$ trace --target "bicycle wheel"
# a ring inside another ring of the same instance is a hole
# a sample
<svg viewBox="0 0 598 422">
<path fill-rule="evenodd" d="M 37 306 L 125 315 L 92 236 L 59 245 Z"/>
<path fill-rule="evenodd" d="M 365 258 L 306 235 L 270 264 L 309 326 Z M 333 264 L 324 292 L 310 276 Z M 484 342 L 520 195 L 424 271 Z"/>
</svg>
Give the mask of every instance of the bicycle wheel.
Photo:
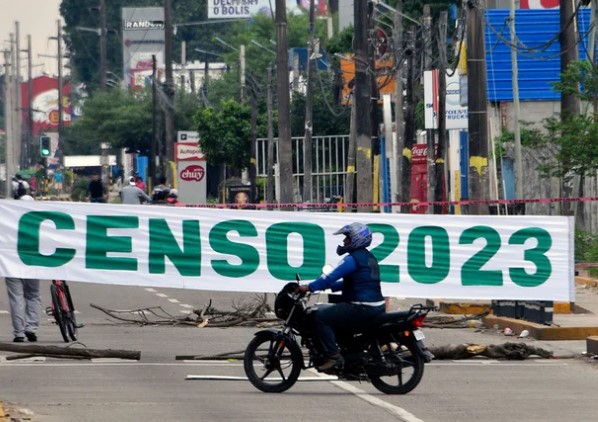
<svg viewBox="0 0 598 422">
<path fill-rule="evenodd" d="M 62 309 L 62 302 L 59 296 L 58 289 L 53 283 L 50 287 L 52 304 L 52 313 L 54 317 L 56 323 L 59 327 L 62 337 L 65 342 L 69 342 L 69 337 L 67 329 L 66 319 Z"/>
<path fill-rule="evenodd" d="M 62 285 L 63 289 L 64 300 L 63 307 L 64 311 L 63 314 L 68 334 L 72 341 L 77 341 L 78 332 L 77 329 L 77 325 L 72 298 L 70 294 L 70 290 L 68 286 L 64 280 Z"/>
<path fill-rule="evenodd" d="M 302 369 L 303 363 L 303 356 L 301 351 L 297 344 L 293 341 L 285 341 L 276 337 L 275 333 L 269 333 L 269 335 L 259 335 L 253 338 L 246 348 L 244 356 L 244 366 L 245 372 L 250 382 L 258 389 L 264 392 L 273 393 L 279 393 L 285 391 L 295 384 Z"/>
</svg>

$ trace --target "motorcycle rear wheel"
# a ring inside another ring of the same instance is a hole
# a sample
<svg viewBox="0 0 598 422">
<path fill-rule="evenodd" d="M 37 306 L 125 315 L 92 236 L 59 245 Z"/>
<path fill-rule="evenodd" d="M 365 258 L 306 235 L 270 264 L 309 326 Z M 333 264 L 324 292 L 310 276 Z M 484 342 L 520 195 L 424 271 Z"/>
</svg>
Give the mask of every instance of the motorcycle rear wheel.
<svg viewBox="0 0 598 422">
<path fill-rule="evenodd" d="M 300 348 L 295 342 L 279 338 L 274 332 L 269 335 L 258 335 L 249 343 L 245 351 L 244 360 L 244 366 L 245 372 L 250 382 L 258 389 L 264 392 L 273 393 L 277 393 L 285 391 L 295 384 L 303 367 L 303 356 Z"/>
<path fill-rule="evenodd" d="M 408 342 L 404 344 L 398 344 L 398 349 L 396 344 L 388 344 L 385 357 L 399 367 L 399 371 L 396 375 L 380 377 L 371 377 L 371 381 L 373 386 L 380 391 L 386 394 L 406 394 L 413 390 L 421 381 L 424 371 L 424 361 L 417 351 L 417 346 L 412 342 Z"/>
</svg>

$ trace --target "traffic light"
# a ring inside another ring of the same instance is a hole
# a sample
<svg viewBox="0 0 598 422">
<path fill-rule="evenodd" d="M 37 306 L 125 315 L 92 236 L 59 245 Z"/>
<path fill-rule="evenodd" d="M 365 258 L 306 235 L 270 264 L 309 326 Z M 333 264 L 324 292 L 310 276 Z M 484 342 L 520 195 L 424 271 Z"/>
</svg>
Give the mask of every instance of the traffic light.
<svg viewBox="0 0 598 422">
<path fill-rule="evenodd" d="M 43 157 L 49 157 L 51 153 L 51 138 L 48 136 L 40 136 L 40 155 Z"/>
</svg>

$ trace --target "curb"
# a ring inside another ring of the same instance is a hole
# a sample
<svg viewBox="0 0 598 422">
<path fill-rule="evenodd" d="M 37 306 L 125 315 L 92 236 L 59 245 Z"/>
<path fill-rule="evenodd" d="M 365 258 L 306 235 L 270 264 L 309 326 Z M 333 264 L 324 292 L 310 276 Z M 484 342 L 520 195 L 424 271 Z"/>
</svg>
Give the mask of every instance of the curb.
<svg viewBox="0 0 598 422">
<path fill-rule="evenodd" d="M 497 317 L 493 315 L 489 315 L 482 320 L 486 328 L 492 328 L 496 325 L 501 329 L 508 328 L 512 329 L 515 333 L 525 330 L 529 330 L 529 336 L 537 340 L 585 340 L 589 337 L 594 337 L 598 335 L 598 327 L 556 327 L 539 324 L 522 320 L 504 317 Z M 598 336 L 595 341 L 598 343 Z"/>
<path fill-rule="evenodd" d="M 587 353 L 591 355 L 598 355 L 598 336 L 591 336 L 586 339 L 587 346 L 586 349 Z"/>
</svg>

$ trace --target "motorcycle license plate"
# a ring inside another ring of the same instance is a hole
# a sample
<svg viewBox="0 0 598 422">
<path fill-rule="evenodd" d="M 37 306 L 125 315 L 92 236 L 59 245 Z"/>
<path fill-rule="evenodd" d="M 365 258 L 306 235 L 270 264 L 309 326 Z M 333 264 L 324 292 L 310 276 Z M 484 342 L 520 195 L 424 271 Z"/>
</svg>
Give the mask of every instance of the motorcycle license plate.
<svg viewBox="0 0 598 422">
<path fill-rule="evenodd" d="M 413 332 L 414 336 L 417 341 L 420 341 L 425 339 L 425 337 L 424 333 L 420 330 L 416 330 L 414 331 Z"/>
</svg>

